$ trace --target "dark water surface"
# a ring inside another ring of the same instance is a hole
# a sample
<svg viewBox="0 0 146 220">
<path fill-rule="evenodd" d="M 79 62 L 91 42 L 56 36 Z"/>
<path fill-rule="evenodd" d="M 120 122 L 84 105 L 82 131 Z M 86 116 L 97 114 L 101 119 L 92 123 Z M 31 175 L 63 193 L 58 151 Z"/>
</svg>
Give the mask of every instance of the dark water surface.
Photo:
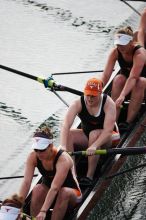
<svg viewBox="0 0 146 220">
<path fill-rule="evenodd" d="M 112 37 L 116 28 L 125 25 L 131 25 L 136 30 L 140 17 L 121 1 L 115 0 L 68 0 L 70 1 L 62 0 L 58 1 L 54 0 L 0 0 L 0 64 L 34 75 L 46 78 L 52 73 L 59 72 L 97 70 L 103 69 L 109 52 L 113 45 Z M 59 142 L 60 126 L 67 108 L 60 99 L 37 82 L 0 69 L 0 74 L 1 78 L 0 85 L 0 150 L 1 157 L 0 162 L 0 177 L 23 175 L 25 161 L 31 145 L 31 139 L 33 132 L 40 124 L 46 120 L 52 127 L 56 140 L 56 146 Z M 142 172 L 138 171 L 132 173 L 130 177 L 124 177 L 124 181 L 120 181 L 120 178 L 115 179 L 105 196 L 93 211 L 88 219 L 144 219 L 141 213 L 143 212 L 145 201 L 145 186 L 144 182 L 145 176 L 143 168 Z M 67 75 L 53 76 L 57 83 L 82 90 L 87 79 L 91 76 L 97 76 L 97 73 Z M 21 182 L 21 179 L 14 179 L 10 180 L 0 180 L 0 201 L 12 193 L 16 192 Z M 69 104 L 77 96 L 63 92 L 58 94 Z M 131 3 L 139 12 L 146 4 L 146 3 L 137 2 Z M 141 160 L 144 161 L 145 157 L 134 157 L 127 163 L 137 163 Z M 115 199 L 111 201 L 115 190 Z M 141 144 L 146 144 L 144 140 Z"/>
</svg>

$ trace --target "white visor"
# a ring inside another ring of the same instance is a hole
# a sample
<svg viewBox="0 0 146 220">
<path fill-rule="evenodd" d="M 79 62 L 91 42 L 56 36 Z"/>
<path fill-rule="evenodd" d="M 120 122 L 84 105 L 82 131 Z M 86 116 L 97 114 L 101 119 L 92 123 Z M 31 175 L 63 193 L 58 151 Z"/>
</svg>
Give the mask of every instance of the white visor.
<svg viewBox="0 0 146 220">
<path fill-rule="evenodd" d="M 20 209 L 18 208 L 7 206 L 1 206 L 0 213 L 0 220 L 16 220 L 18 216 L 20 213 Z"/>
<path fill-rule="evenodd" d="M 53 139 L 49 139 L 40 137 L 35 137 L 34 136 L 33 141 L 32 149 L 44 150 L 45 149 L 51 144 L 53 143 Z"/>
<path fill-rule="evenodd" d="M 132 36 L 124 34 L 116 34 L 114 37 L 114 45 L 126 45 L 134 38 Z"/>
</svg>

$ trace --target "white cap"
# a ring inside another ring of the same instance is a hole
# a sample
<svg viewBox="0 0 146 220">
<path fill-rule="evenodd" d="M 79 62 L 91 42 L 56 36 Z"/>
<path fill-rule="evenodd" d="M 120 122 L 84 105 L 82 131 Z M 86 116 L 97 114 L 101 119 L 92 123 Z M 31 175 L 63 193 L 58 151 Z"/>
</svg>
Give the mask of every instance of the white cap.
<svg viewBox="0 0 146 220">
<path fill-rule="evenodd" d="M 125 34 L 119 34 L 121 33 L 117 34 L 116 34 L 114 38 L 114 45 L 127 45 L 132 39 L 133 41 L 133 37 L 129 35 Z"/>
<path fill-rule="evenodd" d="M 16 220 L 18 216 L 20 213 L 20 209 L 18 208 L 13 207 L 9 206 L 3 206 L 5 205 L 1 206 L 0 213 L 0 220 Z"/>
<path fill-rule="evenodd" d="M 40 137 L 35 137 L 34 136 L 33 141 L 32 149 L 44 150 L 45 149 L 51 144 L 53 143 L 53 139 L 49 139 Z"/>
</svg>

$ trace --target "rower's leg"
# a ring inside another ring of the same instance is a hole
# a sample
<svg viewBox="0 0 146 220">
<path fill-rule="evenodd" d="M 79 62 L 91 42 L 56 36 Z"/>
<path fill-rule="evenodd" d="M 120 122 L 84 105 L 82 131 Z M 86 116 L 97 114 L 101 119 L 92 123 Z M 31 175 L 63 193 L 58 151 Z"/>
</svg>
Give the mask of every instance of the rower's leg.
<svg viewBox="0 0 146 220">
<path fill-rule="evenodd" d="M 91 155 L 93 156 L 88 156 L 88 168 L 87 175 L 86 176 L 92 180 L 94 176 L 94 175 L 97 165 L 99 158 L 99 154 L 98 156 L 96 155 L 97 156 Z M 100 149 L 99 147 L 98 149 Z"/>
<path fill-rule="evenodd" d="M 64 217 L 66 213 L 68 206 L 72 207 L 73 209 L 77 203 L 78 198 L 74 191 L 74 189 L 66 187 L 62 187 L 58 194 L 58 195 L 53 211 L 51 218 L 51 220 L 62 220 Z"/>
<path fill-rule="evenodd" d="M 66 150 L 70 152 L 74 152 L 74 145 L 76 148 L 76 150 L 85 150 L 87 148 L 88 144 L 88 139 L 86 135 L 84 133 L 82 129 L 71 129 L 69 133 L 69 135 L 67 143 Z M 74 160 L 74 165 L 75 165 L 75 156 L 72 156 L 73 162 Z M 73 167 L 75 168 L 75 173 L 77 177 L 76 166 Z"/>
<path fill-rule="evenodd" d="M 85 134 L 82 129 L 71 129 L 69 133 L 69 137 L 67 143 L 67 151 L 72 151 L 70 152 L 74 151 L 74 146 L 76 146 L 77 150 L 82 150 L 87 148 L 88 143 L 88 139 L 86 135 Z"/>
<path fill-rule="evenodd" d="M 88 156 L 88 167 L 87 174 L 86 176 L 91 179 L 93 179 L 94 175 L 97 165 L 99 159 L 99 155 L 94 156 L 93 154 L 92 156 Z M 98 138 L 101 133 L 101 130 L 94 130 L 90 132 L 89 137 L 89 142 L 88 146 L 91 146 Z M 100 149 L 99 147 L 98 149 Z"/>
<path fill-rule="evenodd" d="M 116 101 L 118 97 L 119 97 L 124 86 L 126 81 L 126 77 L 123 75 L 122 74 L 118 74 L 113 81 L 112 88 L 112 92 L 111 96 L 114 101 Z M 118 120 L 121 108 L 117 108 L 117 117 L 116 115 L 117 120 Z"/>
<path fill-rule="evenodd" d="M 44 202 L 48 191 L 48 187 L 43 184 L 38 184 L 33 188 L 31 201 L 30 212 L 32 216 L 37 216 Z"/>
<path fill-rule="evenodd" d="M 136 84 L 136 85 L 132 91 L 131 94 L 130 102 L 129 104 L 127 116 L 127 121 L 128 123 L 132 122 L 135 118 L 141 106 L 141 104 L 143 101 L 144 97 L 144 93 L 146 86 L 146 79 L 142 77 L 140 77 L 140 78 Z"/>
</svg>

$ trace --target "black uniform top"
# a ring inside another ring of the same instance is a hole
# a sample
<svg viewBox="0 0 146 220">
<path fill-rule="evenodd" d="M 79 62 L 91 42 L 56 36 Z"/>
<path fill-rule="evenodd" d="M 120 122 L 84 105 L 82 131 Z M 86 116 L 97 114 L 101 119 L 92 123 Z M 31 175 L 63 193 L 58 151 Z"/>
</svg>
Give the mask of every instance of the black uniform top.
<svg viewBox="0 0 146 220">
<path fill-rule="evenodd" d="M 125 60 L 124 59 L 122 55 L 118 49 L 118 61 L 121 68 L 121 72 L 119 73 L 123 74 L 127 79 L 129 76 L 130 72 L 133 65 L 133 60 L 132 62 L 128 62 Z M 146 66 L 145 64 L 143 68 L 140 76 L 145 77 L 146 77 Z M 138 46 L 135 46 L 133 53 L 133 57 L 135 52 L 135 51 L 143 46 L 139 45 L 136 45 Z"/>
<path fill-rule="evenodd" d="M 106 94 L 102 94 L 101 97 L 102 97 L 101 104 L 101 108 L 99 110 L 99 114 L 96 116 L 90 115 L 86 107 L 85 101 L 84 100 L 84 96 L 81 96 L 81 99 L 82 109 L 80 113 L 78 115 L 81 120 L 81 125 L 84 132 L 87 136 L 88 137 L 89 137 L 89 133 L 93 130 L 98 129 L 103 129 L 104 121 L 105 116 L 104 107 L 107 97 L 107 95 Z"/>
<path fill-rule="evenodd" d="M 63 150 L 60 150 L 58 151 L 53 164 L 53 170 L 49 171 L 44 168 L 41 161 L 37 158 L 37 167 L 39 171 L 42 175 L 42 182 L 47 186 L 50 188 L 52 182 L 56 173 L 56 164 L 60 155 L 63 153 Z M 78 187 L 75 180 L 74 181 L 73 175 L 71 170 L 70 169 L 65 180 L 62 186 L 63 187 L 67 187 L 71 188 L 78 189 Z"/>
</svg>

